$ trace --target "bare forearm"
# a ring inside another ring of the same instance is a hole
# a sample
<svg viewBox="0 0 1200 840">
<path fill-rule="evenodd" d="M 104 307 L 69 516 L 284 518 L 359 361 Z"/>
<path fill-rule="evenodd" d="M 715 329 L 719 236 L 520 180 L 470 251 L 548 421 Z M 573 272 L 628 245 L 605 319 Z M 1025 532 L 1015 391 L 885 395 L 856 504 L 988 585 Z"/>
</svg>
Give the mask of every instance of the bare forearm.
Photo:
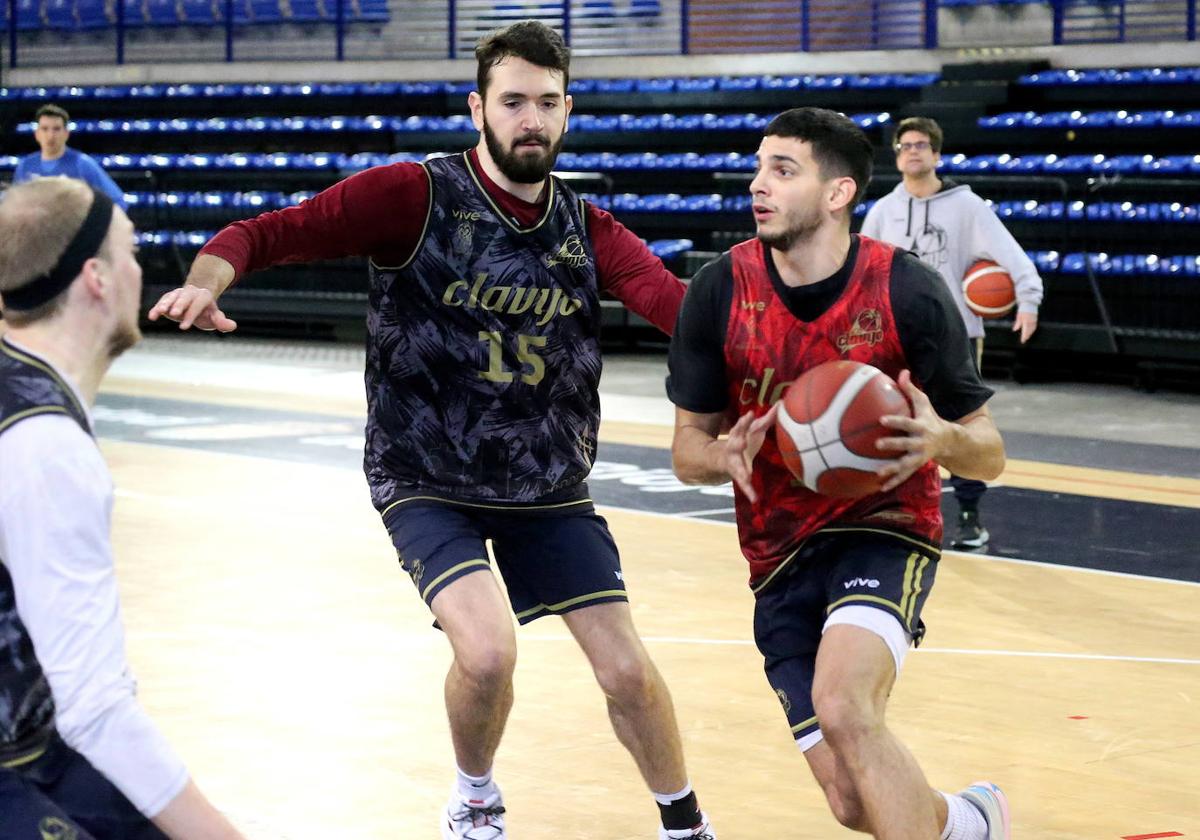
<svg viewBox="0 0 1200 840">
<path fill-rule="evenodd" d="M 206 289 L 212 292 L 214 299 L 220 296 L 234 281 L 237 276 L 233 265 L 223 258 L 213 254 L 201 253 L 194 261 L 187 277 L 186 284 Z"/>
<path fill-rule="evenodd" d="M 991 480 L 1000 475 L 1005 465 L 1005 453 L 1002 439 L 994 423 L 987 417 L 977 417 L 965 423 L 948 423 L 941 451 L 936 458 L 937 462 L 955 475 L 978 480 Z"/>
<path fill-rule="evenodd" d="M 158 814 L 151 821 L 172 840 L 245 840 L 244 836 L 232 825 L 224 815 L 213 806 L 193 782 L 189 781 L 186 787 Z"/>
<path fill-rule="evenodd" d="M 728 482 L 731 478 L 726 466 L 725 441 L 714 437 L 701 429 L 693 427 L 682 427 L 677 430 L 672 450 L 673 466 L 676 475 L 684 484 L 715 485 Z"/>
</svg>

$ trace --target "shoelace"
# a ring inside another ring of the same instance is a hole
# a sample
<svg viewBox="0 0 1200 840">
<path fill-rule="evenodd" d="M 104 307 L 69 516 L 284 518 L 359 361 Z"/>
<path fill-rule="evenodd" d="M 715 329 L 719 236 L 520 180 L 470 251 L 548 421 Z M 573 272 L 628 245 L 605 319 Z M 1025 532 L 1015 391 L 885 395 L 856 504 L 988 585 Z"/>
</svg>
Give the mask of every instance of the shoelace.
<svg viewBox="0 0 1200 840">
<path fill-rule="evenodd" d="M 484 824 L 490 824 L 490 818 L 500 816 L 504 814 L 506 809 L 499 805 L 487 808 L 474 807 L 464 803 L 464 808 L 459 812 L 451 816 L 457 822 L 469 820 L 474 824 L 481 817 L 485 817 L 489 818 L 489 822 Z"/>
</svg>

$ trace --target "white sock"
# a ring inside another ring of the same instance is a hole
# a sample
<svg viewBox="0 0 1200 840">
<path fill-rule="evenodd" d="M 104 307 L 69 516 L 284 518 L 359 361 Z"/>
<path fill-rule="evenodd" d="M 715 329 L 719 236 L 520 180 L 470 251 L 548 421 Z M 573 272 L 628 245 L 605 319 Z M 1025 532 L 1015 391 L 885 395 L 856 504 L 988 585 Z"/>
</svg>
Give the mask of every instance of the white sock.
<svg viewBox="0 0 1200 840">
<path fill-rule="evenodd" d="M 653 793 L 654 798 L 659 805 L 668 806 L 677 801 L 686 798 L 692 791 L 692 787 L 689 781 L 680 791 L 668 794 Z"/>
<path fill-rule="evenodd" d="M 941 840 L 986 840 L 988 829 L 986 821 L 982 813 L 968 801 L 959 795 L 940 792 L 948 806 L 947 822 L 941 836 Z"/>
<path fill-rule="evenodd" d="M 483 800 L 499 791 L 492 778 L 492 770 L 490 769 L 482 776 L 477 777 L 466 773 L 459 767 L 457 773 L 457 789 L 460 796 L 465 800 Z"/>
</svg>

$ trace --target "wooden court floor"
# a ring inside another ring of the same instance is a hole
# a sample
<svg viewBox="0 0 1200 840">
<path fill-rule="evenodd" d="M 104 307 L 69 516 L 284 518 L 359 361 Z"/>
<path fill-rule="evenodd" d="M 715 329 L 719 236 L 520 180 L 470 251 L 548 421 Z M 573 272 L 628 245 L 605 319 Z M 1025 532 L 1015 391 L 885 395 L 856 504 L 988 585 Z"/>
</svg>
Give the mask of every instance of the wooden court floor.
<svg viewBox="0 0 1200 840">
<path fill-rule="evenodd" d="M 144 703 L 212 798 L 258 838 L 433 840 L 454 770 L 440 693 L 450 650 L 399 568 L 357 470 L 108 439 L 102 443 L 118 488 L 114 530 L 129 651 Z M 890 721 L 938 788 L 954 790 L 983 777 L 1003 785 L 1013 802 L 1014 836 L 1023 840 L 1100 840 L 1135 836 L 1200 838 L 1200 585 L 946 553 L 925 616 L 930 629 L 924 648 L 910 656 L 890 706 Z M 621 548 L 636 621 L 673 693 L 694 784 L 722 839 L 856 837 L 833 821 L 788 731 L 750 639 L 751 598 L 732 526 L 622 509 L 604 509 Z M 496 765 L 515 840 L 646 840 L 655 836 L 656 811 L 627 755 L 616 741 L 585 661 L 556 617 L 520 629 L 515 708 Z M 625 425 L 608 434 L 660 446 L 662 431 Z M 230 405 L 250 398 L 232 392 L 216 396 Z"/>
</svg>

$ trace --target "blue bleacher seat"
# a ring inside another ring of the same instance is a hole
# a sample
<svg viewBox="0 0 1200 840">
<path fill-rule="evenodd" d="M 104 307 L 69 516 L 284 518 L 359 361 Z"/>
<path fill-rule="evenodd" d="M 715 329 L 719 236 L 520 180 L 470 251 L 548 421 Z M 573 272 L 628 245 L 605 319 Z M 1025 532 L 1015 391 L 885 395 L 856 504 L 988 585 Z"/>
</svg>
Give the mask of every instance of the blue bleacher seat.
<svg viewBox="0 0 1200 840">
<path fill-rule="evenodd" d="M 320 0 L 290 0 L 291 20 L 298 22 L 318 22 L 330 20 L 336 12 L 336 4 L 331 6 L 332 13 L 328 12 L 325 4 Z"/>
<path fill-rule="evenodd" d="M 180 8 L 183 22 L 192 25 L 212 25 L 223 20 L 224 5 L 222 0 L 180 0 Z"/>
<path fill-rule="evenodd" d="M 356 0 L 354 7 L 354 19 L 363 22 L 388 22 L 391 18 L 387 0 Z"/>
<path fill-rule="evenodd" d="M 175 26 L 179 24 L 180 20 L 178 8 L 176 0 L 145 0 L 145 7 L 147 15 L 147 22 L 152 26 Z"/>
<path fill-rule="evenodd" d="M 73 0 L 45 0 L 44 11 L 45 20 L 49 28 L 64 31 L 74 31 L 77 27 L 77 22 Z"/>
<path fill-rule="evenodd" d="M 17 0 L 16 22 L 16 30 L 23 31 L 37 30 L 43 28 L 42 8 L 39 0 Z"/>
<path fill-rule="evenodd" d="M 258 24 L 269 24 L 283 22 L 284 16 L 281 7 L 280 0 L 249 0 L 249 9 L 252 22 Z"/>
<path fill-rule="evenodd" d="M 611 19 L 616 17 L 617 11 L 614 0 L 583 0 L 578 7 L 578 11 L 573 11 L 573 16 L 586 19 Z"/>
<path fill-rule="evenodd" d="M 661 14 L 662 10 L 660 0 L 630 0 L 628 16 L 632 18 L 641 18 L 645 19 L 658 18 Z"/>
<path fill-rule="evenodd" d="M 106 28 L 113 24 L 104 0 L 76 0 L 76 12 L 80 29 L 86 30 Z"/>
</svg>

